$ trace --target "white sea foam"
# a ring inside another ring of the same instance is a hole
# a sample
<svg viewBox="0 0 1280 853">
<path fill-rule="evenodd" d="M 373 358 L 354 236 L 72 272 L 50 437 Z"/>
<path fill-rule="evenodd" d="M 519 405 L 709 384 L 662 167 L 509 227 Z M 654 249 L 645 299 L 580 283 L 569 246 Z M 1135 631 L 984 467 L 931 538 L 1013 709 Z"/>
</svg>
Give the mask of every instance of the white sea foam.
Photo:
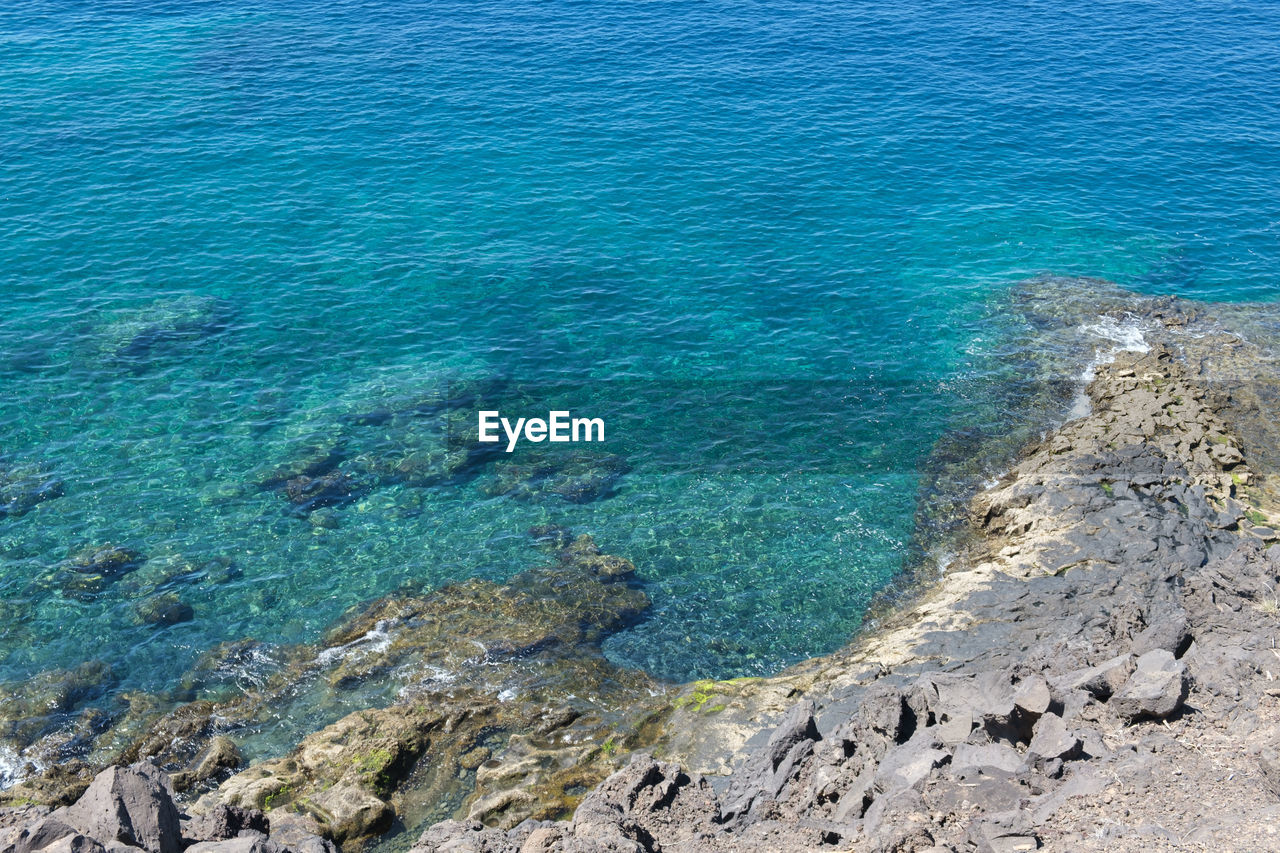
<svg viewBox="0 0 1280 853">
<path fill-rule="evenodd" d="M 8 745 L 0 744 L 0 790 L 8 789 L 22 782 L 28 775 L 26 771 L 33 768 L 36 774 L 43 772 L 47 767 L 44 763 L 36 760 L 14 749 Z"/>
<path fill-rule="evenodd" d="M 390 645 L 392 639 L 389 630 L 391 624 L 389 620 L 379 620 L 367 633 L 345 644 L 325 649 L 317 655 L 317 662 L 323 666 L 327 666 L 352 656 L 385 651 Z"/>
<path fill-rule="evenodd" d="M 7 789 L 23 780 L 22 767 L 24 763 L 18 753 L 10 747 L 5 745 L 0 745 L 0 790 Z"/>
<path fill-rule="evenodd" d="M 1091 405 L 1085 388 L 1094 379 L 1099 368 L 1114 361 L 1117 355 L 1122 352 L 1146 353 L 1151 350 L 1138 317 L 1126 315 L 1121 319 L 1110 316 L 1103 316 L 1095 323 L 1087 324 L 1081 327 L 1082 332 L 1108 343 L 1098 346 L 1093 357 L 1085 366 L 1078 378 L 1080 385 L 1068 416 L 1069 421 L 1083 417 L 1091 413 Z"/>
</svg>

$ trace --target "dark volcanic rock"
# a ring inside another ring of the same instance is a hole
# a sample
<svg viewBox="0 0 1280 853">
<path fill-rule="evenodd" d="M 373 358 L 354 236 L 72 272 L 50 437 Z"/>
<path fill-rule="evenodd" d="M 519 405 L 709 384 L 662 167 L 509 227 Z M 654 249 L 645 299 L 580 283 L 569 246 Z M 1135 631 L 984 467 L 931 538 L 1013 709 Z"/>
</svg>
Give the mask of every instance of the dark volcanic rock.
<svg viewBox="0 0 1280 853">
<path fill-rule="evenodd" d="M 642 758 L 587 797 L 572 821 L 501 829 L 443 822 L 422 835 L 417 850 L 602 850 L 759 851 L 820 849 L 1006 851 L 1039 849 L 1140 851 L 1169 842 L 1215 849 L 1271 849 L 1280 809 L 1274 721 L 1280 548 L 1265 549 L 1250 529 L 1269 531 L 1279 498 L 1251 463 L 1280 454 L 1233 434 L 1227 413 L 1275 437 L 1280 384 L 1258 376 L 1280 373 L 1265 354 L 1214 328 L 1210 319 L 1175 300 L 1140 302 L 1105 286 L 1048 278 L 1016 293 L 1043 335 L 1078 348 L 1073 374 L 1099 352 L 1081 340 L 1081 327 L 1132 324 L 1148 336 L 1134 352 L 1116 352 L 1088 387 L 1087 410 L 1031 445 L 1010 472 L 976 497 L 953 569 L 913 607 L 832 660 L 805 664 L 701 719 L 677 707 L 668 726 L 702 726 L 704 733 L 671 732 L 666 743 L 686 751 L 690 768 L 726 767 L 715 746 L 736 752 L 729 777 L 704 793 L 692 772 Z M 951 437 L 928 508 L 959 502 L 963 485 L 974 477 L 963 457 L 981 438 Z M 1229 386 L 1238 399 L 1229 405 L 1211 370 L 1224 363 L 1246 379 Z M 683 803 L 660 821 L 663 802 Z"/>
<path fill-rule="evenodd" d="M 188 818 L 180 813 L 174 802 L 166 775 L 150 764 L 140 763 L 129 766 L 111 766 L 100 773 L 72 805 L 54 810 L 31 806 L 0 810 L 0 853 L 98 853 L 140 850 L 149 853 L 181 853 L 186 850 L 232 853 L 337 853 L 331 843 L 291 824 L 277 837 L 269 837 L 270 823 L 261 812 L 225 806 Z"/>
<path fill-rule="evenodd" d="M 1150 718 L 1160 719 L 1171 716 L 1179 710 L 1186 698 L 1189 687 L 1185 664 L 1176 660 L 1170 652 L 1163 649 L 1158 649 L 1139 656 L 1134 670 L 1119 693 L 1111 699 L 1110 706 L 1121 716 L 1130 720 Z"/>
<path fill-rule="evenodd" d="M 84 834 L 107 844 L 115 842 L 142 848 L 150 853 L 181 853 L 183 847 L 179 813 L 173 802 L 167 778 L 151 765 L 139 764 L 127 768 L 111 767 L 99 774 L 77 802 L 53 815 Z"/>
</svg>

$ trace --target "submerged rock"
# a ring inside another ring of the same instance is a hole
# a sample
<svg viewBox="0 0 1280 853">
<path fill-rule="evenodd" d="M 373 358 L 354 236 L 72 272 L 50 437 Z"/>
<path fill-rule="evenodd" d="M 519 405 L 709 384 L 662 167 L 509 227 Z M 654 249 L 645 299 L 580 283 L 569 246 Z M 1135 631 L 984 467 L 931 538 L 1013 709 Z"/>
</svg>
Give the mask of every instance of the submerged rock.
<svg viewBox="0 0 1280 853">
<path fill-rule="evenodd" d="M 75 554 L 63 565 L 74 572 L 89 575 L 94 574 L 112 578 L 121 576 L 137 569 L 147 560 L 146 556 L 132 549 L 107 544 L 102 546 L 85 548 Z"/>
<path fill-rule="evenodd" d="M 110 359 L 135 364 L 144 362 L 158 349 L 199 342 L 226 329 L 231 319 L 229 307 L 223 300 L 193 294 L 160 299 L 140 308 L 116 311 L 110 320 L 94 332 L 98 350 Z"/>
<path fill-rule="evenodd" d="M 284 484 L 283 492 L 296 514 L 304 514 L 323 507 L 340 507 L 351 503 L 368 492 L 368 485 L 341 471 L 333 471 L 314 477 L 304 475 L 290 479 Z"/>
<path fill-rule="evenodd" d="M 141 624 L 156 626 L 168 626 L 190 621 L 194 618 L 194 610 L 190 605 L 180 599 L 175 592 L 158 594 L 134 605 L 134 615 Z"/>
<path fill-rule="evenodd" d="M 555 498 L 572 503 L 586 503 L 610 497 L 618 480 L 631 469 L 624 457 L 614 454 L 550 451 L 543 453 L 526 451 L 511 458 L 501 458 L 494 465 L 494 479 L 484 485 L 485 493 L 493 495 L 506 495 L 523 500 Z"/>
<path fill-rule="evenodd" d="M 20 464 L 0 464 L 0 519 L 24 516 L 39 504 L 62 496 L 66 493 L 63 481 L 43 465 Z"/>
<path fill-rule="evenodd" d="M 52 575 L 41 580 L 40 585 L 51 584 L 62 591 L 63 595 L 69 598 L 85 601 L 93 600 L 126 575 L 135 571 L 143 565 L 147 558 L 137 551 L 108 544 L 102 546 L 85 548 L 73 554 L 68 560 L 64 561 Z"/>
<path fill-rule="evenodd" d="M 267 810 L 269 814 L 302 811 L 314 816 L 325 833 L 351 848 L 385 831 L 392 821 L 420 822 L 424 814 L 440 816 L 441 803 L 461 804 L 483 820 L 510 826 L 529 817 L 566 817 L 584 790 L 612 770 L 622 752 L 644 742 L 644 722 L 664 692 L 643 674 L 618 669 L 604 659 L 598 644 L 606 636 L 633 621 L 648 605 L 647 597 L 628 583 L 635 569 L 629 560 L 603 553 L 588 536 L 567 537 L 553 564 L 518 573 L 502 584 L 475 579 L 447 586 L 423 597 L 386 597 L 354 611 L 328 633 L 306 667 L 337 697 L 389 682 L 398 685 L 397 700 L 386 707 L 354 712 L 305 739 L 290 755 L 238 772 L 201 801 L 207 808 L 219 803 Z M 271 691 L 292 694 L 297 683 L 286 681 L 255 699 L 263 713 L 282 713 Z M 149 746 L 130 755 L 137 756 L 163 746 L 167 736 L 157 728 Z M 253 713 L 243 701 L 238 711 Z"/>
</svg>

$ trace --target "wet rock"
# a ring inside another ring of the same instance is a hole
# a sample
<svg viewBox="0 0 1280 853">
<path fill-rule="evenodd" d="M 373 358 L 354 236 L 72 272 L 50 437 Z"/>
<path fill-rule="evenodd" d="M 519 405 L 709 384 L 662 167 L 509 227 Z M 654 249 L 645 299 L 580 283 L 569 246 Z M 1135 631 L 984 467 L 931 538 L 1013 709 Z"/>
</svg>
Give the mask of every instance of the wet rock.
<svg viewBox="0 0 1280 853">
<path fill-rule="evenodd" d="M 1186 698 L 1189 686 L 1185 664 L 1175 659 L 1170 651 L 1158 649 L 1139 656 L 1134 670 L 1119 693 L 1110 701 L 1109 706 L 1119 715 L 1129 721 L 1152 718 L 1163 719 L 1175 714 L 1181 707 Z"/>
<path fill-rule="evenodd" d="M 52 577 L 53 585 L 60 587 L 66 597 L 81 600 L 92 600 L 125 575 L 140 568 L 146 560 L 145 556 L 135 550 L 108 545 L 85 548 L 75 553 L 67 560 L 62 563 Z"/>
<path fill-rule="evenodd" d="M 504 584 L 472 580 L 446 586 L 423 598 L 386 598 L 360 609 L 326 636 L 325 643 L 337 660 L 328 677 L 333 685 L 351 685 L 411 660 L 453 672 L 478 656 L 490 663 L 596 644 L 605 636 L 631 624 L 650 605 L 647 596 L 626 582 L 636 569 L 628 559 L 603 553 L 590 537 L 583 536 L 558 551 L 556 564 L 521 572 Z M 394 637 L 386 634 L 394 626 Z"/>
<path fill-rule="evenodd" d="M 188 766 L 192 769 L 184 769 L 172 773 L 171 777 L 174 788 L 179 792 L 186 792 L 201 783 L 228 775 L 244 763 L 239 750 L 231 740 L 224 736 L 215 736 Z M 211 837 L 206 835 L 199 837 Z"/>
<path fill-rule="evenodd" d="M 344 444 L 339 438 L 334 437 L 327 440 L 303 447 L 289 460 L 264 471 L 260 469 L 256 475 L 255 482 L 259 489 L 270 491 L 283 489 L 288 482 L 302 478 L 311 479 L 322 477 L 333 473 L 346 458 Z"/>
<path fill-rule="evenodd" d="M 432 742 L 434 733 L 456 726 L 468 715 L 417 707 L 400 707 L 358 712 L 304 739 L 289 757 L 259 764 L 228 779 L 218 790 L 200 801 L 201 808 L 209 812 L 222 804 L 251 809 L 268 810 L 291 804 L 322 817 L 325 829 L 336 841 L 357 843 L 385 832 L 394 818 L 394 809 L 386 799 Z"/>
<path fill-rule="evenodd" d="M 138 569 L 147 560 L 144 555 L 132 549 L 105 544 L 107 545 L 86 548 L 76 553 L 64 563 L 64 567 L 76 573 L 90 575 L 100 575 L 108 577 L 118 577 Z"/>
<path fill-rule="evenodd" d="M 0 740 L 7 740 L 20 748 L 28 745 L 52 730 L 55 725 L 84 704 L 101 696 L 115 684 L 115 678 L 110 666 L 100 661 L 88 661 L 72 669 L 59 669 L 42 672 L 29 679 L 0 685 Z"/>
<path fill-rule="evenodd" d="M 60 764 L 48 767 L 44 771 L 27 776 L 21 783 L 0 792 L 0 805 L 33 803 L 45 806 L 61 806 L 73 804 L 88 787 L 94 776 L 93 770 L 78 758 L 64 759 Z"/>
</svg>

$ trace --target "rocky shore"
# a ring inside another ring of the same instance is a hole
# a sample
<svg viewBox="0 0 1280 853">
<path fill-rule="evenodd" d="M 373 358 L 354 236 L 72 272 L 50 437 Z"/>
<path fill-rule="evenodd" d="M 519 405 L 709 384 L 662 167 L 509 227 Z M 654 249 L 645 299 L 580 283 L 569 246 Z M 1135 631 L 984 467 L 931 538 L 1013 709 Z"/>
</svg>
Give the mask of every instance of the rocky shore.
<svg viewBox="0 0 1280 853">
<path fill-rule="evenodd" d="M 1280 850 L 1280 714 L 1278 589 L 1280 560 L 1268 471 L 1253 466 L 1241 426 L 1274 415 L 1274 364 L 1269 353 L 1180 302 L 1149 301 L 1144 315 L 1127 317 L 1146 330 L 1136 350 L 1120 351 L 1087 385 L 1089 409 L 1028 448 L 1019 464 L 973 498 L 967 547 L 945 575 L 874 632 L 839 654 L 798 667 L 745 696 L 704 686 L 705 702 L 725 704 L 706 724 L 674 720 L 656 755 L 642 754 L 588 795 L 569 823 L 528 823 L 504 830 L 453 820 L 424 833 L 416 851 L 781 850 L 969 851 L 1064 850 Z"/>
<path fill-rule="evenodd" d="M 254 655 L 252 643 L 218 650 L 167 703 L 139 697 L 136 708 L 104 732 L 85 721 L 87 752 L 67 737 L 47 744 L 49 769 L 2 794 L 0 853 L 138 848 L 154 853 L 360 850 L 419 835 L 414 852 L 825 850 L 930 851 L 1280 849 L 1280 542 L 1278 492 L 1280 374 L 1270 348 L 1280 336 L 1246 310 L 1134 297 L 1099 283 L 1044 279 L 1019 292 L 1039 337 L 1081 343 L 1044 350 L 1062 361 L 1035 365 L 1048 372 L 1088 364 L 1083 398 L 1069 399 L 1079 383 L 1048 382 L 1063 415 L 1057 428 L 1033 438 L 1002 477 L 982 484 L 978 468 L 938 464 L 929 508 L 963 508 L 963 523 L 939 525 L 950 559 L 941 576 L 925 572 L 853 645 L 770 678 L 665 685 L 607 662 L 601 639 L 642 615 L 649 601 L 630 581 L 631 564 L 558 527 L 533 531 L 550 562 L 501 584 L 472 581 L 421 595 L 392 596 L 353 612 L 317 646 L 290 650 L 261 685 L 209 692 L 228 662 Z M 288 755 L 246 764 L 231 737 L 275 714 L 346 702 L 349 714 L 321 724 Z M 1027 410 L 1025 432 L 1036 436 L 1040 413 Z M 483 674 L 464 684 L 447 675 L 464 669 Z"/>
</svg>

